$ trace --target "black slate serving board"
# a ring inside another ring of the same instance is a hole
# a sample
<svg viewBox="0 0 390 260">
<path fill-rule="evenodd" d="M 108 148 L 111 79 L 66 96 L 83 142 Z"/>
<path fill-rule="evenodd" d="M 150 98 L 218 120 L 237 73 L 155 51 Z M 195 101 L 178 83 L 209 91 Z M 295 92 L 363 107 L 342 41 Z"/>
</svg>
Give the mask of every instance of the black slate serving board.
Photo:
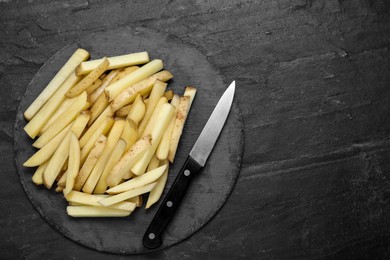
<svg viewBox="0 0 390 260">
<path fill-rule="evenodd" d="M 171 185 L 218 100 L 230 82 L 225 82 L 219 71 L 211 65 L 203 54 L 195 48 L 185 44 L 173 36 L 165 35 L 143 28 L 135 28 L 123 27 L 113 30 L 94 33 L 79 39 L 74 43 L 63 48 L 50 58 L 41 68 L 30 83 L 20 104 L 17 115 L 14 132 L 16 163 L 21 183 L 28 197 L 38 212 L 54 229 L 75 242 L 100 251 L 122 254 L 136 254 L 150 251 L 142 246 L 142 238 L 157 209 L 157 204 L 150 209 L 138 208 L 131 216 L 124 218 L 71 218 L 66 213 L 66 202 L 62 194 L 34 185 L 30 179 L 35 169 L 22 167 L 23 162 L 36 151 L 31 145 L 33 141 L 24 133 L 23 128 L 26 123 L 22 114 L 76 49 L 80 47 L 90 51 L 91 59 L 147 50 L 152 60 L 158 58 L 164 60 L 164 66 L 174 74 L 174 79 L 169 82 L 168 86 L 181 95 L 186 85 L 191 85 L 197 87 L 198 91 L 184 129 L 174 164 L 171 166 L 168 181 L 163 197 Z M 203 226 L 216 214 L 228 197 L 239 174 L 243 147 L 243 136 L 239 110 L 236 102 L 234 101 L 229 117 L 214 150 L 201 174 L 195 177 L 180 207 L 165 233 L 161 249 L 179 242 L 191 235 Z"/>
</svg>

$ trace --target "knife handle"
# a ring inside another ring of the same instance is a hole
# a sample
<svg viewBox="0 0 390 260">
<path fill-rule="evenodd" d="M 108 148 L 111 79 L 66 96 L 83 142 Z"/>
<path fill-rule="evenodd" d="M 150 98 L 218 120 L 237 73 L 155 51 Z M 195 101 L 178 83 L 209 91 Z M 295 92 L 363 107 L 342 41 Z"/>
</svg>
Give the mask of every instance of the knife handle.
<svg viewBox="0 0 390 260">
<path fill-rule="evenodd" d="M 199 172 L 202 166 L 197 163 L 194 159 L 189 156 L 180 171 L 168 193 L 164 199 L 152 221 L 147 230 L 143 238 L 143 244 L 146 248 L 150 249 L 154 249 L 158 247 L 163 243 L 161 237 L 163 232 L 172 218 L 182 199 L 188 187 L 191 180 L 195 173 Z"/>
</svg>

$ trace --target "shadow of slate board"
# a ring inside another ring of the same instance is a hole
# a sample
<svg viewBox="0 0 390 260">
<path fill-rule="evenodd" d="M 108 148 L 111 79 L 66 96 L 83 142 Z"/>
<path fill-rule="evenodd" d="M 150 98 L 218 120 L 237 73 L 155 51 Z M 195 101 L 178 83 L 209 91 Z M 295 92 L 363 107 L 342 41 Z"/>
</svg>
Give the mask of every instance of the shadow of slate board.
<svg viewBox="0 0 390 260">
<path fill-rule="evenodd" d="M 169 82 L 168 87 L 181 95 L 186 85 L 196 86 L 198 90 L 183 132 L 174 164 L 170 168 L 169 177 L 163 196 L 166 194 L 221 95 L 230 83 L 224 81 L 219 71 L 210 64 L 205 56 L 195 48 L 184 44 L 173 36 L 164 35 L 142 28 L 134 29 L 126 27 L 113 30 L 95 33 L 86 36 L 59 51 L 48 60 L 31 81 L 21 102 L 17 115 L 14 132 L 16 161 L 19 177 L 26 194 L 40 215 L 57 231 L 76 242 L 99 251 L 122 254 L 134 254 L 148 252 L 142 245 L 142 238 L 159 205 L 155 205 L 151 209 L 137 208 L 133 214 L 125 218 L 71 218 L 66 213 L 66 202 L 62 194 L 34 185 L 30 179 L 35 169 L 22 167 L 23 162 L 36 151 L 31 145 L 33 141 L 22 131 L 26 123 L 23 117 L 23 113 L 75 50 L 80 47 L 89 51 L 92 59 L 108 56 L 120 55 L 133 52 L 148 51 L 151 59 L 163 59 L 165 68 L 174 73 L 174 79 Z M 217 143 L 205 167 L 199 175 L 195 177 L 176 214 L 163 236 L 163 245 L 158 250 L 182 241 L 206 224 L 222 206 L 228 197 L 239 174 L 242 156 L 243 144 L 242 124 L 237 103 L 234 101 L 229 117 Z M 144 204 L 147 198 L 145 194 Z"/>
</svg>

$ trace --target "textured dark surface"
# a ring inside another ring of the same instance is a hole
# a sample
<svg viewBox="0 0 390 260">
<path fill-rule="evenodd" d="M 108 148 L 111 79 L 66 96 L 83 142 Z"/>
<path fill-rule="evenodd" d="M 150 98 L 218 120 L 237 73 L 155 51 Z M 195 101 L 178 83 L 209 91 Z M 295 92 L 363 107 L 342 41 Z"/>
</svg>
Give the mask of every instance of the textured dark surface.
<svg viewBox="0 0 390 260">
<path fill-rule="evenodd" d="M 181 138 L 174 164 L 171 165 L 167 183 L 167 187 L 171 186 L 208 118 L 222 94 L 227 87 L 218 71 L 210 65 L 205 56 L 194 48 L 164 35 L 142 28 L 134 30 L 128 27 L 120 27 L 113 30 L 93 33 L 62 49 L 49 59 L 37 73 L 28 87 L 18 110 L 15 128 L 15 149 L 16 165 L 23 187 L 32 203 L 43 218 L 55 229 L 72 240 L 99 251 L 122 254 L 131 254 L 149 252 L 142 244 L 142 238 L 157 210 L 156 206 L 148 210 L 141 209 L 136 211 L 127 218 L 112 218 L 82 219 L 69 217 L 66 213 L 66 203 L 62 195 L 35 185 L 30 179 L 35 169 L 21 166 L 36 150 L 32 146 L 33 142 L 23 130 L 26 123 L 22 114 L 77 48 L 82 47 L 88 49 L 92 59 L 148 50 L 151 59 L 161 58 L 164 62 L 164 68 L 172 72 L 174 78 L 169 83 L 169 88 L 176 93 L 182 94 L 186 85 L 199 86 Z M 228 197 L 234 185 L 240 170 L 243 145 L 243 137 L 237 104 L 235 103 L 219 139 L 207 164 L 199 176 L 195 176 L 182 203 L 163 236 L 163 243 L 161 249 L 181 241 L 196 231 L 209 221 L 220 208 Z M 168 190 L 165 188 L 164 197 Z"/>
<path fill-rule="evenodd" d="M 207 1 L 50 1 L 22 1 L 2 0 L 0 4 L 0 61 L 1 119 L 0 144 L 2 172 L 0 187 L 1 235 L 0 249 L 3 258 L 49 259 L 56 258 L 71 259 L 128 258 L 97 252 L 79 245 L 57 233 L 41 218 L 28 200 L 19 182 L 14 163 L 13 144 L 13 128 L 17 108 L 28 84 L 42 65 L 56 52 L 68 44 L 76 41 L 84 34 L 124 26 L 151 28 L 198 48 L 224 76 L 227 82 L 237 79 L 237 97 L 244 123 L 245 146 L 240 176 L 226 204 L 208 224 L 183 242 L 159 252 L 132 257 L 139 258 L 181 259 L 186 258 L 340 258 L 387 259 L 390 254 L 390 148 L 390 49 L 390 5 L 388 1 L 353 0 Z"/>
</svg>

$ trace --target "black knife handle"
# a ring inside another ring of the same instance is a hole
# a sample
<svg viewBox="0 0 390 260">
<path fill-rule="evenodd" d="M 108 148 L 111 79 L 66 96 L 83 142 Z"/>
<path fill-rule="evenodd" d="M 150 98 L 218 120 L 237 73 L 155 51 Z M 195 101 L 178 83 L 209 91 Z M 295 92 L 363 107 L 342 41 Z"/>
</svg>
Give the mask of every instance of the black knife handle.
<svg viewBox="0 0 390 260">
<path fill-rule="evenodd" d="M 180 171 L 168 193 L 164 199 L 152 221 L 147 230 L 143 238 L 143 244 L 146 248 L 150 249 L 154 249 L 158 247 L 163 243 L 161 237 L 163 232 L 172 218 L 182 199 L 188 187 L 191 180 L 195 173 L 199 172 L 202 166 L 197 163 L 194 159 L 189 156 Z"/>
</svg>

